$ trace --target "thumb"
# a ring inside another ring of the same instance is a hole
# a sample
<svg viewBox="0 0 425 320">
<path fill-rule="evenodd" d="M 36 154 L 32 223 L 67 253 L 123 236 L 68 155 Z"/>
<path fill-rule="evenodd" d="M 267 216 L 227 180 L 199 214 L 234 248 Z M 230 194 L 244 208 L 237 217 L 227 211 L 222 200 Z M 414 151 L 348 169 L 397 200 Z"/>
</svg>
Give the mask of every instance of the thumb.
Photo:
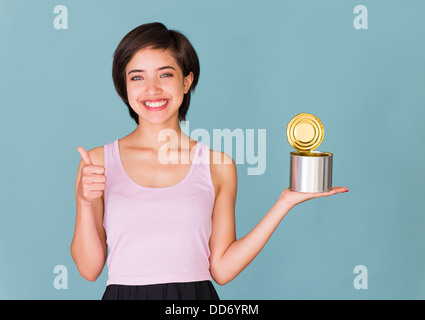
<svg viewBox="0 0 425 320">
<path fill-rule="evenodd" d="M 89 154 L 84 148 L 80 147 L 77 148 L 77 149 L 83 160 L 86 165 L 91 165 L 93 164 Z"/>
</svg>

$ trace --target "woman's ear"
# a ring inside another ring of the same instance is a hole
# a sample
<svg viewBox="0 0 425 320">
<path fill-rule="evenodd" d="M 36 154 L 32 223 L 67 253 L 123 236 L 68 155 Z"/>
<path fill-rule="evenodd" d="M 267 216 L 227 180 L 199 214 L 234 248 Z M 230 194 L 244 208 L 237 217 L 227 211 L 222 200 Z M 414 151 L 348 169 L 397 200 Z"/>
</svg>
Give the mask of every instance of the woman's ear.
<svg viewBox="0 0 425 320">
<path fill-rule="evenodd" d="M 189 75 L 184 78 L 184 94 L 187 94 L 190 88 L 194 78 L 193 72 L 190 72 Z"/>
</svg>

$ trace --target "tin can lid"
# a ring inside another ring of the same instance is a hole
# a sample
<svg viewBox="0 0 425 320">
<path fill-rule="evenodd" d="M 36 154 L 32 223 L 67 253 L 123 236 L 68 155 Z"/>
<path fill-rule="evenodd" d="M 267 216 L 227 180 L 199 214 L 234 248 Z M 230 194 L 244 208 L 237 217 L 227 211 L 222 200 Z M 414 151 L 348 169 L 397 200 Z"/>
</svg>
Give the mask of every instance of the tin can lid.
<svg viewBox="0 0 425 320">
<path fill-rule="evenodd" d="M 287 138 L 290 145 L 295 149 L 301 152 L 306 151 L 311 151 L 318 147 L 322 141 L 324 136 L 324 130 L 322 124 L 318 118 L 312 114 L 308 113 L 300 113 L 293 118 L 287 125 Z"/>
</svg>

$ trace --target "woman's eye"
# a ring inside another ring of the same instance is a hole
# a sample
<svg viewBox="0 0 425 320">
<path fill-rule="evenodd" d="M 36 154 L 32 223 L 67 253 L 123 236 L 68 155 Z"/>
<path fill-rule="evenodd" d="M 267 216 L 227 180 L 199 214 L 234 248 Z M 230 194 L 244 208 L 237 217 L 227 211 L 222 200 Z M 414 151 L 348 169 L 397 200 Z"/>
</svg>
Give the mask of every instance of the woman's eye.
<svg viewBox="0 0 425 320">
<path fill-rule="evenodd" d="M 139 76 L 134 76 L 136 77 L 131 78 L 131 80 L 140 80 L 143 78 Z"/>
<path fill-rule="evenodd" d="M 167 74 L 162 74 L 161 77 L 172 77 L 172 74 L 166 73 Z"/>
</svg>

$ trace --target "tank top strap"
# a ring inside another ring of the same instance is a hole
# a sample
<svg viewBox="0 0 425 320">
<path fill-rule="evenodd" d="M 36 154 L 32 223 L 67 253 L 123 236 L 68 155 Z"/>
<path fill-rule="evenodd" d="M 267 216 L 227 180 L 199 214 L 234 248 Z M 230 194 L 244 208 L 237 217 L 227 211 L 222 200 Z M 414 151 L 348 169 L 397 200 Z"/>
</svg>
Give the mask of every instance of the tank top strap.
<svg viewBox="0 0 425 320">
<path fill-rule="evenodd" d="M 116 156 L 117 148 L 118 144 L 118 140 L 116 140 L 108 144 L 104 145 L 104 158 L 105 176 L 106 174 L 108 180 L 113 179 L 115 175 L 116 176 L 119 171 L 117 170 L 118 160 Z"/>
<path fill-rule="evenodd" d="M 197 144 L 199 145 L 197 145 L 195 157 L 193 158 L 193 162 L 196 166 L 196 164 L 209 165 L 210 161 L 210 156 L 209 147 L 201 142 L 198 141 Z"/>
<path fill-rule="evenodd" d="M 203 143 L 198 141 L 196 156 L 194 158 L 192 164 L 195 169 L 195 173 L 193 178 L 199 181 L 208 188 L 211 201 L 214 203 L 215 199 L 215 191 L 211 175 L 210 166 L 210 149 L 207 145 Z"/>
</svg>

